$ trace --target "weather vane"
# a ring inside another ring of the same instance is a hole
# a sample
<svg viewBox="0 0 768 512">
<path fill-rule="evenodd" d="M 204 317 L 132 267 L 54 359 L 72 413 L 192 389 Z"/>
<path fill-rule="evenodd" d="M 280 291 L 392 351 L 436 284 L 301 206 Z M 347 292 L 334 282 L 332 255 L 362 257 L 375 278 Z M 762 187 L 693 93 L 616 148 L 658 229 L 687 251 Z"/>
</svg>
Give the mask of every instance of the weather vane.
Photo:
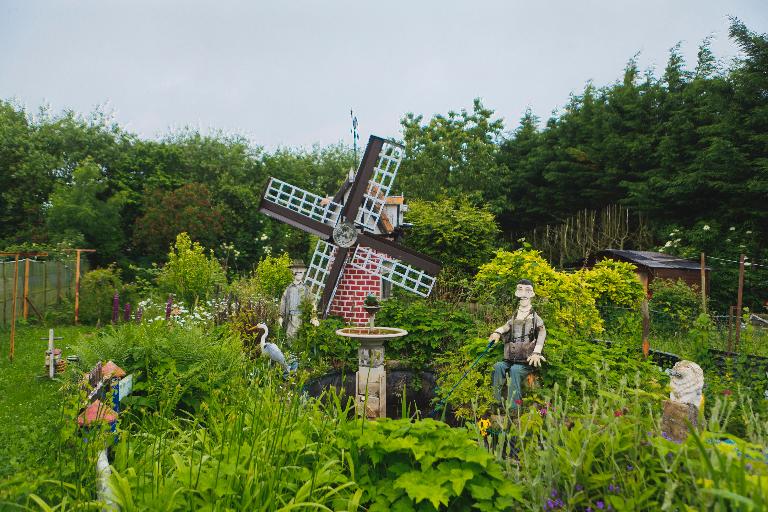
<svg viewBox="0 0 768 512">
<path fill-rule="evenodd" d="M 359 139 L 359 135 L 357 130 L 358 126 L 357 118 L 354 114 L 352 109 L 350 109 L 350 115 L 352 122 L 352 128 L 351 132 L 353 137 L 353 150 L 355 162 L 355 166 L 359 165 L 358 158 L 357 143 Z"/>
</svg>

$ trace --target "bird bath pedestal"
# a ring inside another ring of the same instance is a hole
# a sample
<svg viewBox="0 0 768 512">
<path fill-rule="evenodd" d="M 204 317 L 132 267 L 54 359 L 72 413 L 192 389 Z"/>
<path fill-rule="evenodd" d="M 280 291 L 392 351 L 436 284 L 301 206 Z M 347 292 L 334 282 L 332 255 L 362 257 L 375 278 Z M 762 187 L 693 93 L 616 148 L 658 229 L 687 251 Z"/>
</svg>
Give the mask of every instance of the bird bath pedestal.
<svg viewBox="0 0 768 512">
<path fill-rule="evenodd" d="M 384 343 L 389 339 L 398 338 L 409 334 L 406 330 L 395 328 L 366 326 L 368 327 L 348 327 L 336 330 L 336 335 L 353 338 L 361 343 L 358 351 L 359 369 L 356 375 L 356 404 L 358 412 L 362 414 L 364 409 L 366 417 L 370 419 L 386 417 L 386 373 L 384 363 Z"/>
</svg>

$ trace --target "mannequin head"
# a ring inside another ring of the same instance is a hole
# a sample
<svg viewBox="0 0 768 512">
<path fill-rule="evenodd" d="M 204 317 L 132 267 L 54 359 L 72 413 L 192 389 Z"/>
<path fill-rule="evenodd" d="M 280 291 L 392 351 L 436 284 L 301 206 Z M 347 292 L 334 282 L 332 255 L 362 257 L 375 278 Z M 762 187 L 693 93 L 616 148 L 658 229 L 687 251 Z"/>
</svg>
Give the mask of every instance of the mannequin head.
<svg viewBox="0 0 768 512">
<path fill-rule="evenodd" d="M 526 306 L 530 304 L 531 300 L 535 295 L 533 284 L 530 280 L 526 279 L 522 279 L 518 281 L 516 286 L 515 295 L 520 301 L 520 305 Z"/>
<path fill-rule="evenodd" d="M 305 265 L 301 261 L 295 260 L 290 267 L 293 277 L 293 284 L 300 284 L 303 280 L 306 270 Z"/>
</svg>

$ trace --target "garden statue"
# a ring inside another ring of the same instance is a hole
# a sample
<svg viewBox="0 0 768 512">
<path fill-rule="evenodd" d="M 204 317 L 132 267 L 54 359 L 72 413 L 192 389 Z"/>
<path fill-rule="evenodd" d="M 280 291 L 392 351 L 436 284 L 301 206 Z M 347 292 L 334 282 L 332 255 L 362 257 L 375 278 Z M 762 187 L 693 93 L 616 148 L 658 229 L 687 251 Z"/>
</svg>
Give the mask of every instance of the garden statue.
<svg viewBox="0 0 768 512">
<path fill-rule="evenodd" d="M 309 292 L 309 288 L 303 283 L 306 267 L 301 260 L 294 260 L 290 266 L 293 276 L 293 281 L 286 289 L 281 298 L 279 324 L 284 328 L 289 339 L 295 337 L 301 323 L 301 304 L 306 299 L 310 299 Z M 311 322 L 315 326 L 320 325 L 313 310 L 313 316 Z"/>
<path fill-rule="evenodd" d="M 688 423 L 695 427 L 698 422 L 699 407 L 701 403 L 704 383 L 703 372 L 700 366 L 692 361 L 683 360 L 677 362 L 672 369 L 667 371 L 670 377 L 670 399 L 664 402 L 661 427 L 664 436 L 676 442 L 682 442 L 688 437 Z"/>
<path fill-rule="evenodd" d="M 534 368 L 538 368 L 546 360 L 542 355 L 542 351 L 546 337 L 546 331 L 543 320 L 532 308 L 531 300 L 535 295 L 532 281 L 522 278 L 516 285 L 515 297 L 519 299 L 518 307 L 514 317 L 505 324 L 494 331 L 488 339 L 492 344 L 501 339 L 504 341 L 504 359 L 496 363 L 493 368 L 492 381 L 494 396 L 498 403 L 504 405 L 501 394 L 502 387 L 509 373 L 509 380 L 506 406 L 513 409 L 517 408 L 517 401 L 521 399 L 521 387 L 522 381 Z"/>
</svg>

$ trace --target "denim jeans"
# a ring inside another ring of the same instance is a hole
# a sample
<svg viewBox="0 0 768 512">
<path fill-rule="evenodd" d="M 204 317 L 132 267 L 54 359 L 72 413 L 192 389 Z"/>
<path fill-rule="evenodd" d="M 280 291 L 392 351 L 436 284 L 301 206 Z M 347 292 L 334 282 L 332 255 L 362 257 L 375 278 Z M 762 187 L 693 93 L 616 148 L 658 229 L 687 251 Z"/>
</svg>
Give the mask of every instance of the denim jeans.
<svg viewBox="0 0 768 512">
<path fill-rule="evenodd" d="M 531 368 L 528 364 L 512 363 L 504 360 L 496 363 L 493 368 L 492 382 L 494 393 L 494 397 L 499 404 L 508 408 L 514 409 L 518 408 L 514 401 L 521 399 L 521 387 L 523 379 L 531 372 Z M 507 373 L 509 376 L 506 405 L 502 400 L 501 394 L 503 385 L 507 379 Z"/>
</svg>

